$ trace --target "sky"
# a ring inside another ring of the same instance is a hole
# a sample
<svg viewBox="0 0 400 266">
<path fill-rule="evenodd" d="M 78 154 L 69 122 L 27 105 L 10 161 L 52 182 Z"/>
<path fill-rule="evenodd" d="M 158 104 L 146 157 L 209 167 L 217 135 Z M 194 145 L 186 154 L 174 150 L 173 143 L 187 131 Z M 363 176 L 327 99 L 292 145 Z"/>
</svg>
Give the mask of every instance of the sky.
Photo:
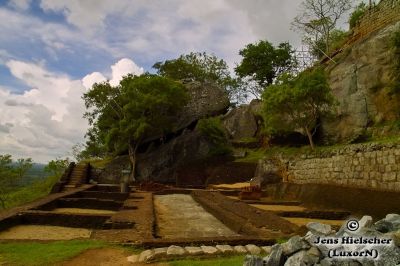
<svg viewBox="0 0 400 266">
<path fill-rule="evenodd" d="M 87 121 L 81 117 L 85 110 L 81 97 L 94 83 L 109 80 L 112 85 L 118 84 L 121 78 L 128 73 L 140 74 L 146 71 L 154 72 L 152 65 L 159 61 L 176 58 L 180 55 L 194 51 L 211 53 L 225 60 L 232 69 L 240 60 L 238 53 L 245 45 L 261 40 L 267 40 L 275 44 L 288 41 L 295 47 L 301 44 L 299 35 L 290 29 L 290 23 L 297 14 L 300 0 L 116 0 L 0 0 L 0 154 L 11 154 L 15 159 L 30 157 L 36 162 L 44 163 L 55 158 L 69 156 L 73 145 L 84 142 L 84 136 L 88 126 Z"/>
</svg>

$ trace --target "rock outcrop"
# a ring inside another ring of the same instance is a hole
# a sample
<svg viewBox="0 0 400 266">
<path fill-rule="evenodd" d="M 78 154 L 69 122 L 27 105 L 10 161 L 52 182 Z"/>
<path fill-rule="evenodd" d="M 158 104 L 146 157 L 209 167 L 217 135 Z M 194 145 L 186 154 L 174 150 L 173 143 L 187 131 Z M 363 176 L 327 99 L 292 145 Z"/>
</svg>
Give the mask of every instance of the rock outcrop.
<svg viewBox="0 0 400 266">
<path fill-rule="evenodd" d="M 329 76 L 329 83 L 332 90 L 339 102 L 338 111 L 338 116 L 334 121 L 330 121 L 323 119 L 322 124 L 323 135 L 328 142 L 350 142 L 355 140 L 364 134 L 368 126 L 375 123 L 399 119 L 400 97 L 389 92 L 394 81 L 395 59 L 394 49 L 391 46 L 391 39 L 394 32 L 400 29 L 400 22 L 387 27 L 373 34 L 366 39 L 361 41 L 346 49 L 340 54 L 334 58 L 336 63 L 331 62 L 327 69 Z"/>
<path fill-rule="evenodd" d="M 260 123 L 259 114 L 261 111 L 261 101 L 257 100 L 253 100 L 250 104 L 246 105 L 242 105 L 232 109 L 222 118 L 223 124 L 228 134 L 230 139 L 237 141 L 244 139 L 248 139 L 256 136 L 259 129 Z"/>
<path fill-rule="evenodd" d="M 187 90 L 189 97 L 189 101 L 175 117 L 175 124 L 172 132 L 178 132 L 192 125 L 203 118 L 225 114 L 228 110 L 230 104 L 228 95 L 222 88 L 215 84 L 211 83 L 190 82 L 188 83 L 183 83 Z M 142 142 L 147 143 L 156 140 L 163 136 L 163 132 L 154 131 L 149 133 L 145 140 Z"/>
<path fill-rule="evenodd" d="M 174 132 L 166 136 L 156 132 L 152 132 L 139 149 L 136 170 L 137 181 L 146 181 L 150 180 L 165 183 L 175 183 L 176 179 L 176 174 L 175 170 L 181 165 L 194 161 L 203 159 L 208 156 L 211 145 L 201 134 L 195 127 L 198 120 L 204 118 L 225 113 L 229 106 L 229 99 L 225 91 L 216 85 L 209 83 L 202 84 L 197 82 L 191 82 L 185 84 L 190 96 L 189 102 L 177 116 Z M 129 170 L 129 161 L 127 156 L 120 156 L 110 163 L 99 176 L 97 181 L 104 183 L 119 183 L 122 175 L 122 170 Z"/>
</svg>

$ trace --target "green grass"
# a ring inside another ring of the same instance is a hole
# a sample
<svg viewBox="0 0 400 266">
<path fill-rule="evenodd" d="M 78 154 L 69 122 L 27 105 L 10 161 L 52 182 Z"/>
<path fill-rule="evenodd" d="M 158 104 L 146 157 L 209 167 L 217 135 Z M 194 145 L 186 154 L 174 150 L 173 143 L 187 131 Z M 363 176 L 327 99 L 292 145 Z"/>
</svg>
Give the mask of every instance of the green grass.
<svg viewBox="0 0 400 266">
<path fill-rule="evenodd" d="M 103 159 L 86 159 L 81 162 L 90 163 L 93 167 L 98 168 L 105 168 L 106 165 L 110 163 L 113 159 L 112 157 L 107 157 Z"/>
<path fill-rule="evenodd" d="M 200 259 L 184 260 L 180 260 L 168 262 L 169 265 L 174 266 L 239 266 L 243 265 L 243 260 L 244 262 L 245 255 L 240 255 L 242 256 L 222 257 L 221 257 L 213 259 Z"/>
<path fill-rule="evenodd" d="M 70 241 L 59 241 L 47 243 L 43 243 L 27 242 L 23 243 L 18 242 L 12 243 L 0 243 L 0 265 L 6 264 L 7 265 L 25 265 L 29 266 L 36 265 L 49 265 L 72 258 L 78 255 L 82 252 L 89 249 L 105 247 L 107 244 L 103 242 L 86 240 L 85 241 L 79 240 L 74 240 Z"/>
<path fill-rule="evenodd" d="M 9 194 L 6 204 L 6 208 L 10 208 L 24 204 L 35 200 L 48 195 L 54 185 L 58 181 L 59 177 L 49 176 L 45 180 L 39 181 L 25 187 L 19 188 Z"/>
</svg>

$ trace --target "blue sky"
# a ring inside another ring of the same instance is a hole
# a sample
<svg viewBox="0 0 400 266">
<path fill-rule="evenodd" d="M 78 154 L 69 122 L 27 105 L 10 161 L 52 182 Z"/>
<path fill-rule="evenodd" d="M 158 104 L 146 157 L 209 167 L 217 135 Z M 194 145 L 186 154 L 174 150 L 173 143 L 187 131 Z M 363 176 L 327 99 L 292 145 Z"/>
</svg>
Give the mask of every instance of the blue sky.
<svg viewBox="0 0 400 266">
<path fill-rule="evenodd" d="M 0 83 L 0 154 L 11 153 L 15 158 L 31 157 L 37 162 L 45 162 L 54 158 L 68 156 L 73 145 L 84 141 L 83 137 L 87 129 L 87 123 L 82 117 L 84 108 L 81 96 L 95 81 L 109 80 L 116 85 L 122 76 L 128 73 L 141 73 L 145 71 L 154 71 L 150 68 L 155 62 L 178 57 L 181 54 L 193 51 L 213 53 L 226 61 L 232 67 L 241 60 L 237 52 L 247 44 L 262 39 L 266 39 L 274 43 L 289 41 L 295 46 L 300 45 L 300 39 L 296 33 L 290 30 L 290 23 L 297 13 L 301 0 L 252 0 L 248 1 L 236 0 L 114 0 L 2 0 L 0 4 Z"/>
</svg>

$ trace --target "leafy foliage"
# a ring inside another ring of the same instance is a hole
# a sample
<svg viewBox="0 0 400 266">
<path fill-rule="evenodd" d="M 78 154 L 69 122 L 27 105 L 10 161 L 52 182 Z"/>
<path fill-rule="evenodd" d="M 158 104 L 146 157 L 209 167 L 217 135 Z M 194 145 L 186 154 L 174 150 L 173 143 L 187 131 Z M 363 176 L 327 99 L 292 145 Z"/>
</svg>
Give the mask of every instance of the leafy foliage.
<svg viewBox="0 0 400 266">
<path fill-rule="evenodd" d="M 260 41 L 254 44 L 249 44 L 243 49 L 239 53 L 243 58 L 240 64 L 235 69 L 236 74 L 241 78 L 246 78 L 251 82 L 255 82 L 255 84 L 249 84 L 251 85 L 246 89 L 257 98 L 259 98 L 265 86 L 271 85 L 276 77 L 287 71 L 291 71 L 297 63 L 293 55 L 294 51 L 289 43 L 282 43 L 275 47 L 269 41 Z"/>
<path fill-rule="evenodd" d="M 331 33 L 336 27 L 338 21 L 351 7 L 351 0 L 304 0 L 301 4 L 301 13 L 296 17 L 292 23 L 292 26 L 297 30 L 303 34 L 303 41 L 313 49 L 317 47 L 318 42 L 325 42 L 325 48 L 324 52 L 328 54 L 332 51 L 332 47 L 330 45 Z"/>
<path fill-rule="evenodd" d="M 294 77 L 289 75 L 284 75 L 280 77 L 277 83 L 268 87 L 263 94 L 263 116 L 267 132 L 274 133 L 292 131 L 300 128 L 304 134 L 308 136 L 311 147 L 314 148 L 314 144 L 312 138 L 312 131 L 318 118 L 323 115 L 331 113 L 332 107 L 335 103 L 334 97 L 332 95 L 323 69 L 317 69 L 310 71 L 310 70 L 300 73 L 298 77 Z"/>
<path fill-rule="evenodd" d="M 210 152 L 211 155 L 222 155 L 230 153 L 230 149 L 227 138 L 226 133 L 222 125 L 221 119 L 218 117 L 210 117 L 212 118 L 203 119 L 199 120 L 198 125 L 197 123 L 197 128 L 207 139 L 209 141 L 214 145 Z"/>
<path fill-rule="evenodd" d="M 362 2 L 355 8 L 351 14 L 349 19 L 349 23 L 350 29 L 354 28 L 358 23 L 368 9 L 366 3 Z"/>
<path fill-rule="evenodd" d="M 132 168 L 131 177 L 134 178 L 136 155 L 137 149 L 145 138 L 151 136 L 152 133 L 165 134 L 173 129 L 174 123 L 174 116 L 187 102 L 188 96 L 183 85 L 169 78 L 149 74 L 145 74 L 141 76 L 135 76 L 131 75 L 125 76 L 117 87 L 111 87 L 109 83 L 96 84 L 83 96 L 88 111 L 85 114 L 92 126 L 89 132 L 95 140 L 100 142 L 109 152 L 117 153 L 128 149 Z"/>
<path fill-rule="evenodd" d="M 333 29 L 329 36 L 328 45 L 329 46 L 331 51 L 334 51 L 342 47 L 343 43 L 344 44 L 348 37 L 348 33 L 345 31 L 337 29 Z M 312 48 L 312 54 L 316 56 L 316 57 L 320 59 L 322 58 L 328 53 L 326 40 L 324 38 L 320 38 L 322 39 L 317 40 Z"/>
<path fill-rule="evenodd" d="M 70 162 L 69 158 L 63 159 L 57 158 L 56 160 L 52 160 L 48 163 L 44 169 L 45 172 L 47 172 L 53 176 L 60 178 L 61 176 L 70 163 Z"/>
<path fill-rule="evenodd" d="M 231 77 L 228 65 L 224 60 L 217 58 L 214 54 L 209 55 L 205 52 L 199 53 L 192 52 L 190 53 L 181 55 L 178 59 L 167 60 L 163 62 L 158 62 L 153 65 L 159 75 L 170 78 L 174 80 L 185 81 L 195 81 L 203 83 L 208 82 L 216 83 L 228 93 L 233 100 L 235 96 L 237 84 L 235 79 Z"/>
<path fill-rule="evenodd" d="M 13 164 L 12 156 L 8 154 L 0 155 L 0 200 L 1 208 L 6 208 L 7 201 L 8 201 L 11 193 L 17 188 L 18 188 L 19 182 L 24 176 L 28 170 L 32 167 L 32 158 L 24 159 L 18 159 L 16 163 L 17 164 Z"/>
</svg>

